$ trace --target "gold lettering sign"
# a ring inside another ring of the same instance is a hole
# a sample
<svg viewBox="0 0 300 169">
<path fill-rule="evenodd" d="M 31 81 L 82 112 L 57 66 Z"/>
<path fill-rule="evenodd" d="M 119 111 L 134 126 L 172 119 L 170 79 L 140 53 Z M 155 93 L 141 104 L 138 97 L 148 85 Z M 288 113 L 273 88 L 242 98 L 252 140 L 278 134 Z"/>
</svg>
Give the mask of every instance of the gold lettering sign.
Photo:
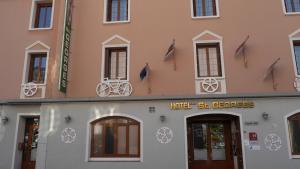
<svg viewBox="0 0 300 169">
<path fill-rule="evenodd" d="M 197 102 L 196 104 L 191 102 L 174 102 L 170 103 L 170 109 L 173 110 L 187 110 L 192 109 L 192 105 L 197 105 L 197 108 L 200 109 L 220 109 L 239 108 L 253 108 L 255 107 L 255 103 L 252 101 L 247 101 L 241 100 L 235 101 L 214 101 L 210 103 L 202 101 Z"/>
</svg>

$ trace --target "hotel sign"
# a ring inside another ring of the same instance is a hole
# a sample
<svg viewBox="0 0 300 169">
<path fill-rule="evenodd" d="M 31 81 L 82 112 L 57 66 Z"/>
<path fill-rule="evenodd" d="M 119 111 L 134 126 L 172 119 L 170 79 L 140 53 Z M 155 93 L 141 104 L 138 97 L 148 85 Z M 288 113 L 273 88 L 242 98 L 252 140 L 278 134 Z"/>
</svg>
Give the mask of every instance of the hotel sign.
<svg viewBox="0 0 300 169">
<path fill-rule="evenodd" d="M 72 8 L 73 0 L 65 0 L 65 12 L 64 25 L 63 38 L 62 45 L 61 62 L 60 71 L 59 86 L 59 90 L 64 93 L 66 93 L 67 89 L 68 72 L 68 68 L 70 51 L 71 30 L 72 16 Z"/>
<path fill-rule="evenodd" d="M 199 109 L 220 109 L 239 108 L 254 108 L 255 106 L 254 102 L 252 101 L 247 101 L 241 100 L 243 101 L 237 100 L 239 101 L 233 100 L 235 101 L 214 101 L 210 103 L 202 101 L 196 103 L 192 102 L 173 102 L 169 105 L 171 110 L 188 110 L 194 108 L 192 107 L 196 107 Z"/>
</svg>

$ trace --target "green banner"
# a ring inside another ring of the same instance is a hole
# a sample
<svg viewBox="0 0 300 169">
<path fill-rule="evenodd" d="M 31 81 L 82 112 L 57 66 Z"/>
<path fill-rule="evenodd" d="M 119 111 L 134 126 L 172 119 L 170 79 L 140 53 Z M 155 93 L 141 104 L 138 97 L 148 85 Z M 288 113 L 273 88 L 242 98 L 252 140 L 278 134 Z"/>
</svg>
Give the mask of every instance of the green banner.
<svg viewBox="0 0 300 169">
<path fill-rule="evenodd" d="M 66 93 L 67 89 L 68 79 L 68 68 L 70 51 L 71 35 L 72 14 L 72 10 L 73 0 L 65 0 L 65 9 L 64 28 L 62 46 L 61 60 L 60 71 L 59 86 L 59 90 L 64 93 Z"/>
</svg>

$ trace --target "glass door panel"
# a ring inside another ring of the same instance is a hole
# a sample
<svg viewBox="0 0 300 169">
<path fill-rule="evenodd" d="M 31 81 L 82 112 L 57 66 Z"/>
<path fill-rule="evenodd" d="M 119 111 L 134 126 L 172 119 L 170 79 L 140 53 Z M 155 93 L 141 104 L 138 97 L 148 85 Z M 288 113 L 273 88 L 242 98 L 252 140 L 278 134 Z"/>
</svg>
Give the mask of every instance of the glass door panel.
<svg viewBox="0 0 300 169">
<path fill-rule="evenodd" d="M 207 124 L 195 123 L 196 124 L 192 124 L 193 139 L 194 155 L 194 160 L 208 160 L 208 150 L 207 133 Z"/>
</svg>

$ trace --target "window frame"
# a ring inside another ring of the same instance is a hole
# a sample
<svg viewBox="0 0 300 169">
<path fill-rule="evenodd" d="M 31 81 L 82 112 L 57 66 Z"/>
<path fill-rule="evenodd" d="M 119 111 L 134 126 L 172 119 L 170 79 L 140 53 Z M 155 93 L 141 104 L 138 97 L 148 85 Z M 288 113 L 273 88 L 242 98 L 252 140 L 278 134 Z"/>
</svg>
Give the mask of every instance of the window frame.
<svg viewBox="0 0 300 169">
<path fill-rule="evenodd" d="M 298 154 L 293 154 L 292 151 L 291 136 L 289 130 L 290 130 L 289 127 L 289 122 L 290 118 L 294 117 L 292 116 L 300 115 L 300 109 L 297 110 L 288 114 L 284 117 L 286 132 L 287 143 L 288 147 L 288 151 L 289 159 L 300 159 L 300 153 Z"/>
<path fill-rule="evenodd" d="M 105 79 L 106 75 L 105 74 L 106 54 L 106 49 L 109 48 L 127 48 L 127 56 L 126 60 L 127 58 L 126 64 L 127 62 L 126 77 L 127 75 L 126 79 L 121 80 L 121 81 L 128 82 L 130 78 L 130 77 L 129 73 L 130 74 L 129 70 L 130 66 L 130 44 L 121 44 L 107 45 L 104 43 L 103 42 L 102 50 L 102 54 L 101 71 L 101 82 L 102 82 L 106 81 Z M 107 81 L 114 82 L 118 81 L 118 79 L 114 80 L 108 79 Z"/>
<path fill-rule="evenodd" d="M 287 12 L 286 3 L 285 5 L 285 0 L 280 0 L 282 1 L 283 13 L 288 16 L 291 15 L 299 15 L 300 13 L 300 12 Z"/>
<path fill-rule="evenodd" d="M 87 130 L 86 149 L 86 154 L 85 161 L 88 162 L 108 162 L 112 161 L 123 162 L 121 161 L 128 162 L 143 162 L 143 121 L 133 116 L 127 114 L 123 114 L 117 113 L 113 115 L 111 114 L 106 114 L 99 116 L 97 116 L 92 119 L 88 121 L 87 126 Z M 137 157 L 93 157 L 91 156 L 92 136 L 92 123 L 96 121 L 100 121 L 101 119 L 114 118 L 114 117 L 118 117 L 130 119 L 136 121 L 139 125 L 139 156 Z"/>
<path fill-rule="evenodd" d="M 42 30 L 49 30 L 53 29 L 53 23 L 55 7 L 55 0 L 32 0 L 31 12 L 30 19 L 29 27 L 29 31 Z M 51 3 L 52 4 L 52 8 L 51 17 L 50 25 L 49 27 L 45 27 L 41 28 L 36 27 L 37 18 L 37 14 L 38 10 L 37 12 L 38 6 L 40 4 L 45 4 L 43 3 L 47 4 Z"/>
<path fill-rule="evenodd" d="M 220 0 L 215 0 L 216 9 L 215 10 L 216 14 L 211 16 L 196 16 L 194 15 L 195 11 L 194 2 L 196 0 L 190 0 L 191 16 L 192 19 L 215 19 L 220 17 L 219 1 Z"/>
<path fill-rule="evenodd" d="M 27 79 L 26 83 L 31 83 L 29 82 L 33 80 L 33 70 L 34 72 L 33 68 L 34 60 L 33 58 L 38 58 L 39 62 L 39 73 L 40 77 L 37 78 L 41 78 L 41 71 L 40 68 L 41 70 L 42 58 L 44 57 L 46 62 L 45 69 L 45 73 L 44 82 L 41 81 L 41 79 L 38 79 L 38 81 L 33 83 L 40 84 L 44 84 L 45 82 L 46 73 L 47 63 L 47 53 L 43 52 L 39 53 L 35 52 L 37 53 L 30 53 L 29 59 L 29 63 Z"/>
<path fill-rule="evenodd" d="M 295 43 L 300 43 L 300 37 L 291 37 L 290 35 L 290 45 L 291 49 L 292 57 L 294 68 L 295 77 L 300 78 L 300 74 L 298 74 L 297 64 L 295 51 L 294 48 L 294 43 L 297 42 Z"/>
<path fill-rule="evenodd" d="M 222 40 L 195 40 L 197 41 L 193 41 L 194 51 L 194 59 L 195 75 L 195 79 L 198 80 L 205 78 L 213 77 L 216 78 L 220 78 L 224 79 L 225 77 L 225 72 L 224 68 L 225 68 L 224 62 L 223 45 Z M 202 45 L 219 44 L 219 51 L 220 67 L 221 67 L 219 71 L 221 71 L 221 76 L 202 76 L 204 77 L 198 76 L 198 50 L 197 52 L 198 47 L 197 47 L 199 44 Z"/>
<path fill-rule="evenodd" d="M 125 77 L 126 75 L 125 79 L 120 79 L 123 80 L 127 80 L 128 74 L 127 70 L 128 62 L 128 56 L 127 51 L 128 51 L 127 47 L 109 47 L 105 48 L 105 53 L 104 74 L 104 78 L 108 78 L 108 80 L 112 81 L 117 80 L 118 80 L 118 76 L 117 75 L 119 72 L 119 66 L 117 63 L 116 67 L 116 71 L 115 69 L 116 75 L 116 79 L 111 79 L 109 78 L 111 75 L 110 71 L 111 63 L 111 54 L 112 52 L 116 52 L 117 53 L 116 57 L 117 61 L 118 64 L 119 62 L 119 53 L 124 52 L 126 52 L 126 60 Z"/>
<path fill-rule="evenodd" d="M 117 21 L 109 21 L 107 20 L 108 16 L 108 0 L 104 0 L 104 4 L 103 9 L 104 7 L 103 14 L 103 24 L 111 24 L 126 23 L 130 23 L 131 14 L 130 10 L 131 12 L 131 0 L 127 0 L 127 20 Z"/>
</svg>

